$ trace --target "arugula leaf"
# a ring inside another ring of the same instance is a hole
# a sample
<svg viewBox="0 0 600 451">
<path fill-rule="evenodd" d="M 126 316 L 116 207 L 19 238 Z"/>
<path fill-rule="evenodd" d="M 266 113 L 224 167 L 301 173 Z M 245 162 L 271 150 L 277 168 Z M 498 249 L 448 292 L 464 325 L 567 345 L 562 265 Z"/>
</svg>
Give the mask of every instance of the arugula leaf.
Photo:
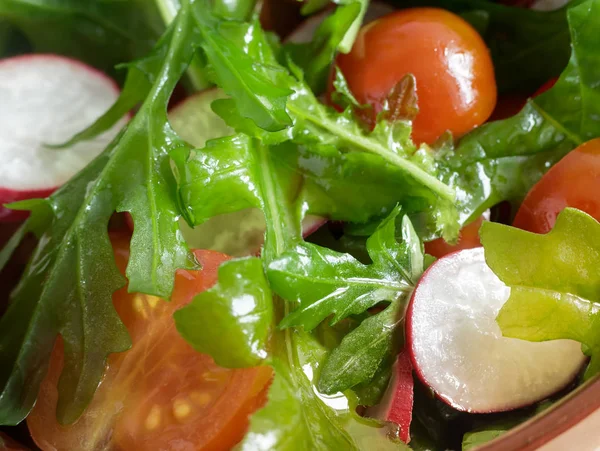
<svg viewBox="0 0 600 451">
<path fill-rule="evenodd" d="M 348 334 L 326 359 L 322 367 L 318 385 L 320 391 L 329 394 L 345 390 L 372 379 L 384 361 L 394 355 L 395 344 L 401 342 L 396 335 L 404 313 L 404 296 L 418 280 L 423 271 L 424 257 L 421 243 L 407 216 L 402 217 L 402 243 L 398 244 L 395 237 L 395 222 L 401 210 L 397 207 L 380 226 L 367 242 L 367 249 L 373 264 L 366 266 L 346 254 L 342 254 L 310 244 L 303 244 L 293 252 L 287 252 L 270 264 L 267 273 L 273 289 L 288 300 L 300 300 L 300 306 L 279 324 L 282 328 L 301 325 L 309 331 L 333 312 L 333 324 L 351 314 L 359 314 L 380 301 L 392 301 L 391 305 L 381 312 L 364 320 L 359 326 Z M 303 251 L 307 248 L 313 250 L 310 254 Z M 399 286 L 390 287 L 393 282 Z"/>
<path fill-rule="evenodd" d="M 287 76 L 286 72 L 277 66 L 269 44 L 258 22 L 246 23 L 219 20 L 211 14 L 208 0 L 197 0 L 194 9 L 194 17 L 201 37 L 200 45 L 209 63 L 210 77 L 223 91 L 234 99 L 239 112 L 243 117 L 252 119 L 259 127 L 269 131 L 279 131 L 291 125 L 291 120 L 286 111 L 286 100 L 294 92 L 282 84 L 282 79 Z M 260 60 L 254 55 L 261 55 Z"/>
<path fill-rule="evenodd" d="M 211 355 L 217 364 L 229 368 L 234 368 L 255 366 L 267 357 L 266 347 L 269 333 L 269 327 L 273 318 L 273 310 L 271 292 L 263 272 L 262 263 L 259 258 L 246 258 L 225 262 L 219 268 L 219 282 L 214 287 L 197 295 L 190 304 L 175 312 L 174 317 L 178 331 L 197 351 Z"/>
<path fill-rule="evenodd" d="M 40 240 L 6 313 L 0 321 L 0 424 L 16 424 L 24 418 L 34 403 L 56 336 L 60 333 L 64 340 L 65 364 L 59 383 L 58 419 L 62 423 L 70 423 L 77 419 L 92 397 L 102 375 L 107 354 L 128 350 L 130 339 L 112 304 L 112 293 L 125 283 L 116 267 L 107 230 L 108 222 L 114 211 L 130 211 L 135 223 L 127 274 L 130 290 L 165 297 L 170 296 L 176 268 L 195 268 L 195 263 L 179 233 L 176 219 L 179 214 L 170 187 L 173 182 L 167 154 L 173 147 L 186 146 L 170 129 L 166 116 L 168 98 L 192 56 L 193 47 L 189 45 L 192 23 L 188 8 L 182 8 L 174 24 L 162 62 L 156 66 L 152 88 L 138 113 L 108 148 L 70 181 L 46 200 L 32 203 L 26 206 L 46 221 L 35 226 Z"/>
<path fill-rule="evenodd" d="M 351 388 L 361 383 L 371 381 L 380 368 L 383 361 L 388 357 L 396 353 L 398 344 L 402 342 L 402 338 L 397 336 L 402 317 L 399 307 L 403 306 L 401 302 L 395 302 L 383 311 L 366 319 L 355 329 L 344 337 L 340 345 L 332 351 L 323 363 L 317 387 L 322 393 L 331 394 Z"/>
<path fill-rule="evenodd" d="M 460 213 L 460 222 L 464 224 L 474 219 L 488 208 L 504 200 L 518 201 L 522 199 L 529 189 L 554 163 L 579 144 L 600 135 L 600 86 L 597 75 L 600 71 L 600 58 L 596 58 L 597 52 L 595 32 L 600 25 L 600 0 L 591 0 L 568 10 L 568 17 L 573 49 L 569 64 L 554 87 L 545 93 L 529 101 L 522 111 L 512 118 L 487 124 L 473 131 L 460 140 L 454 152 L 441 153 L 438 170 L 442 179 L 456 190 Z"/>
<path fill-rule="evenodd" d="M 89 63 L 108 72 L 118 63 L 140 57 L 150 50 L 164 29 L 153 1 L 131 0 L 116 2 L 109 2 L 98 0 L 85 1 L 77 0 L 3 0 L 0 4 L 0 19 L 5 20 L 22 31 L 32 43 L 36 52 L 48 52 L 64 54 Z"/>
<path fill-rule="evenodd" d="M 586 379 L 600 371 L 600 313 L 600 273 L 593 269 L 600 266 L 600 224 L 590 216 L 578 210 L 567 208 L 559 215 L 552 231 L 544 235 L 539 235 L 495 223 L 485 223 L 481 230 L 481 239 L 485 249 L 486 262 L 499 278 L 511 288 L 511 295 L 498 315 L 497 320 L 504 336 L 534 341 L 542 341 L 560 339 L 571 339 L 585 344 L 591 353 L 592 359 L 585 375 Z"/>
<path fill-rule="evenodd" d="M 364 16 L 368 0 L 353 1 L 338 1 L 339 5 L 332 14 L 328 15 L 318 27 L 313 37 L 309 42 L 299 43 L 292 42 L 284 45 L 283 52 L 289 55 L 292 60 L 302 68 L 307 83 L 317 94 L 325 91 L 330 68 L 338 51 L 348 53 L 351 48 Z"/>
<path fill-rule="evenodd" d="M 301 243 L 269 264 L 267 273 L 272 289 L 285 299 L 299 302 L 299 307 L 281 321 L 280 327 L 284 328 L 301 325 L 307 330 L 311 330 L 333 313 L 332 324 L 352 314 L 359 314 L 382 301 L 394 301 L 410 290 L 414 277 L 422 263 L 422 257 L 419 265 L 419 252 L 414 252 L 420 241 L 399 244 L 395 240 L 395 219 L 401 209 L 396 208 L 369 239 L 367 243 L 367 249 L 373 262 L 371 265 L 364 265 L 349 255 L 340 253 L 309 243 Z M 408 222 L 406 228 L 413 228 Z"/>
<path fill-rule="evenodd" d="M 214 14 L 231 19 L 243 21 L 249 19 L 256 5 L 257 0 L 213 0 L 212 4 Z"/>
<path fill-rule="evenodd" d="M 320 103 L 302 81 L 293 81 L 290 76 L 290 85 L 296 91 L 287 104 L 287 109 L 294 122 L 292 128 L 276 133 L 267 133 L 238 114 L 232 102 L 228 100 L 219 100 L 213 103 L 213 110 L 223 118 L 230 126 L 271 146 L 271 150 L 279 164 L 303 175 L 306 185 L 301 196 L 305 197 L 309 213 L 344 220 L 361 222 L 390 212 L 393 205 L 399 202 L 410 212 L 420 213 L 423 217 L 421 221 L 428 234 L 444 235 L 449 241 L 457 237 L 458 225 L 453 189 L 438 180 L 444 174 L 438 172 L 433 153 L 425 147 L 417 150 L 410 138 L 410 124 L 404 120 L 388 122 L 383 115 L 372 133 L 366 132 L 357 121 L 350 108 L 341 114 Z"/>
<path fill-rule="evenodd" d="M 355 405 L 352 397 L 340 393 L 326 397 L 320 394 L 313 385 L 313 379 L 326 352 L 310 334 L 296 329 L 288 329 L 278 333 L 274 340 L 275 346 L 272 364 L 275 371 L 275 377 L 269 392 L 269 399 L 266 405 L 251 417 L 250 429 L 244 440 L 238 447 L 242 450 L 320 450 L 339 449 L 358 450 L 367 447 L 380 450 L 392 450 L 407 449 L 404 444 L 390 441 L 381 430 L 381 425 L 374 421 L 359 417 L 354 411 Z"/>
</svg>

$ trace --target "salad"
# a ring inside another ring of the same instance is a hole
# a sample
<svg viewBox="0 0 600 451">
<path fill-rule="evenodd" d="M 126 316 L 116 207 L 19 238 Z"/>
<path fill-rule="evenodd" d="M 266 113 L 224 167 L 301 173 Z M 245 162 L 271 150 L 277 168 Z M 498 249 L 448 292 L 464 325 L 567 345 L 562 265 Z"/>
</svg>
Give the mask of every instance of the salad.
<svg viewBox="0 0 600 451">
<path fill-rule="evenodd" d="M 596 378 L 600 370 L 600 202 L 596 196 L 600 173 L 600 0 L 574 0 L 563 6 L 544 1 L 430 0 L 271 0 L 89 0 L 0 0 L 0 287 L 0 449 L 58 451 L 201 450 L 467 450 L 481 447 L 559 402 L 563 396 Z"/>
</svg>

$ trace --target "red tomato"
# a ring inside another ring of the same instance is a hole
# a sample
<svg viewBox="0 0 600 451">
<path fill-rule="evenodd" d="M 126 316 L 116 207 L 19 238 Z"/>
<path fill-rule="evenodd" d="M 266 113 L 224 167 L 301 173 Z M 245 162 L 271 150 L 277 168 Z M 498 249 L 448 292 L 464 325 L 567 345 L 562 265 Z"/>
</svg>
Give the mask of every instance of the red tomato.
<svg viewBox="0 0 600 451">
<path fill-rule="evenodd" d="M 545 83 L 534 93 L 532 97 L 535 97 L 542 94 L 547 91 L 555 85 L 558 80 L 558 78 L 552 78 Z"/>
<path fill-rule="evenodd" d="M 210 287 L 216 282 L 218 265 L 229 257 L 213 251 L 194 251 L 203 267 L 202 271 L 179 271 L 176 277 L 175 289 L 170 303 L 155 297 L 128 293 L 124 288 L 113 295 L 114 305 L 129 331 L 133 342 L 132 350 L 109 356 L 106 374 L 92 402 L 84 414 L 75 424 L 65 427 L 56 423 L 57 382 L 62 366 L 62 344 L 60 339 L 54 349 L 48 375 L 42 385 L 37 404 L 27 420 L 32 437 L 43 451 L 90 451 L 100 449 L 120 451 L 171 450 L 175 451 L 220 450 L 229 449 L 242 439 L 248 424 L 249 415 L 263 404 L 272 370 L 266 367 L 232 370 L 218 367 L 209 356 L 198 353 L 178 335 L 172 316 L 173 312 L 190 301 L 194 295 Z M 129 252 L 127 239 L 113 239 L 117 264 L 124 272 Z"/>
<path fill-rule="evenodd" d="M 424 245 L 426 253 L 427 253 L 437 258 L 440 258 L 446 255 L 460 250 L 473 248 L 481 246 L 479 236 L 479 230 L 484 220 L 483 216 L 461 229 L 458 243 L 454 245 L 449 244 L 441 238 L 425 243 Z"/>
<path fill-rule="evenodd" d="M 336 63 L 346 78 L 350 88 L 359 102 L 373 105 L 375 112 L 381 111 L 383 103 L 391 89 L 407 74 L 414 74 L 416 81 L 419 111 L 413 123 L 413 139 L 419 143 L 431 143 L 448 130 L 458 137 L 485 122 L 493 111 L 496 101 L 496 86 L 492 62 L 487 47 L 475 29 L 461 18 L 445 10 L 432 8 L 415 8 L 394 12 L 361 28 L 351 53 L 336 57 Z"/>
<path fill-rule="evenodd" d="M 530 190 L 517 213 L 513 225 L 522 229 L 537 233 L 548 233 L 554 225 L 557 216 L 565 207 L 574 207 L 586 212 L 600 221 L 600 199 L 597 194 L 600 189 L 600 139 L 594 139 L 583 144 L 571 152 L 549 170 L 534 187 Z"/>
</svg>

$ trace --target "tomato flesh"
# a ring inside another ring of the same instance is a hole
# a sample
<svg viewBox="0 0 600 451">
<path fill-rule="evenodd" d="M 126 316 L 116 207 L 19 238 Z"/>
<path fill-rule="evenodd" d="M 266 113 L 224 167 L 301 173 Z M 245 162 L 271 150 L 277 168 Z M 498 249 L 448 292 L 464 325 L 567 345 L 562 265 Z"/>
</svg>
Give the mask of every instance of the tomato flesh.
<svg viewBox="0 0 600 451">
<path fill-rule="evenodd" d="M 265 402 L 266 388 L 272 376 L 270 368 L 264 367 L 231 370 L 217 366 L 209 356 L 198 353 L 178 334 L 172 316 L 174 311 L 191 301 L 194 295 L 212 286 L 217 281 L 217 267 L 229 257 L 213 251 L 195 251 L 195 255 L 204 268 L 200 271 L 178 271 L 172 300 L 168 302 L 151 296 L 127 293 L 126 289 L 119 290 L 113 297 L 113 304 L 131 334 L 133 345 L 129 351 L 109 356 L 106 372 L 92 402 L 82 417 L 73 425 L 63 426 L 56 423 L 55 414 L 58 395 L 56 386 L 62 367 L 62 344 L 60 338 L 54 349 L 49 371 L 42 385 L 37 404 L 27 420 L 33 438 L 42 450 L 131 450 L 142 451 L 149 450 L 205 451 L 229 449 L 242 439 L 248 424 L 249 415 Z M 113 240 L 117 264 L 123 272 L 128 258 L 128 240 L 119 238 Z"/>
<path fill-rule="evenodd" d="M 445 10 L 433 8 L 413 8 L 392 13 L 363 27 L 350 53 L 337 55 L 336 63 L 346 78 L 350 89 L 360 103 L 373 105 L 375 113 L 381 111 L 384 102 L 391 89 L 409 73 L 415 76 L 419 111 L 413 123 L 413 139 L 418 143 L 431 143 L 448 130 L 458 137 L 485 122 L 493 111 L 496 101 L 496 86 L 492 62 L 487 47 L 475 29 L 461 18 Z"/>
<path fill-rule="evenodd" d="M 581 145 L 567 155 L 549 170 L 529 192 L 516 215 L 513 225 L 522 229 L 537 233 L 547 233 L 552 229 L 558 215 L 564 208 L 569 207 L 577 208 L 593 216 L 596 220 L 600 220 L 600 199 L 597 194 L 600 190 L 600 139 L 594 139 Z"/>
</svg>

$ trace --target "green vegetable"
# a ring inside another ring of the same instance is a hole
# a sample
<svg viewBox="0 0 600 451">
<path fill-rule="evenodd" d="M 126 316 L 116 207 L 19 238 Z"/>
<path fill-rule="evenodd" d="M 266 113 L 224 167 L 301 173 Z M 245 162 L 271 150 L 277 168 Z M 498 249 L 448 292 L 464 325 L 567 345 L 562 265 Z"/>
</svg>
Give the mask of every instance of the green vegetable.
<svg viewBox="0 0 600 451">
<path fill-rule="evenodd" d="M 22 31 L 33 45 L 36 52 L 47 52 L 64 54 L 87 62 L 109 72 L 115 64 L 140 57 L 150 50 L 165 28 L 159 17 L 154 2 L 142 0 L 130 0 L 115 2 L 109 2 L 98 0 L 83 1 L 77 0 L 3 0 L 0 4 L 0 20 L 4 20 Z"/>
<path fill-rule="evenodd" d="M 40 240 L 8 310 L 0 321 L 0 424 L 16 424 L 25 417 L 33 405 L 57 334 L 64 338 L 65 364 L 59 383 L 58 419 L 62 423 L 70 423 L 78 417 L 91 399 L 103 373 L 105 360 L 109 353 L 125 351 L 130 345 L 128 334 L 112 305 L 112 293 L 126 282 L 116 268 L 107 230 L 108 222 L 114 211 L 130 211 L 135 223 L 127 274 L 130 290 L 168 297 L 172 289 L 175 270 L 180 267 L 193 268 L 194 263 L 178 231 L 176 219 L 179 213 L 171 193 L 172 177 L 167 154 L 171 148 L 185 145 L 169 128 L 166 116 L 166 107 L 170 94 L 191 56 L 192 48 L 188 45 L 192 21 L 187 11 L 182 10 L 172 34 L 163 41 L 162 59 L 156 58 L 153 74 L 156 80 L 138 113 L 110 146 L 86 168 L 47 200 L 20 204 L 44 219 L 34 227 Z"/>
<path fill-rule="evenodd" d="M 443 153 L 439 162 L 442 180 L 456 189 L 460 212 L 460 222 L 464 224 L 474 219 L 487 209 L 503 200 L 520 201 L 536 181 L 557 161 L 569 151 L 589 139 L 600 136 L 600 86 L 597 82 L 597 75 L 600 71 L 600 58 L 595 57 L 597 50 L 596 30 L 600 27 L 600 0 L 591 0 L 568 10 L 568 16 L 573 48 L 571 59 L 554 87 L 545 93 L 529 101 L 522 111 L 512 118 L 487 124 L 473 131 L 460 140 L 454 152 Z"/>
<path fill-rule="evenodd" d="M 367 241 L 367 248 L 373 264 L 366 266 L 347 254 L 342 254 L 308 243 L 300 244 L 294 249 L 283 254 L 268 266 L 268 275 L 272 288 L 282 297 L 291 301 L 299 301 L 300 306 L 282 320 L 279 327 L 302 326 L 309 331 L 332 314 L 334 323 L 350 315 L 360 314 L 381 301 L 391 301 L 392 305 L 381 312 L 365 320 L 342 340 L 340 346 L 334 349 L 324 362 L 318 386 L 323 393 L 330 394 L 353 387 L 372 378 L 384 360 L 390 361 L 403 338 L 397 336 L 398 326 L 403 317 L 405 296 L 412 288 L 422 273 L 424 260 L 422 246 L 408 218 L 404 216 L 402 222 L 402 244 L 395 241 L 395 221 L 401 210 L 397 207 Z"/>
<path fill-rule="evenodd" d="M 201 38 L 200 46 L 210 64 L 210 78 L 227 94 L 233 98 L 242 117 L 251 119 L 260 127 L 270 131 L 278 131 L 292 124 L 286 110 L 286 102 L 292 90 L 283 85 L 282 80 L 287 74 L 275 65 L 275 60 L 266 37 L 257 22 L 245 23 L 219 20 L 210 14 L 207 0 L 198 0 L 194 8 L 194 16 L 199 34 Z M 262 61 L 255 58 L 256 53 L 263 57 Z"/>
<path fill-rule="evenodd" d="M 395 354 L 402 341 L 402 336 L 398 336 L 399 326 L 403 315 L 398 312 L 398 307 L 403 306 L 401 302 L 397 302 L 387 307 L 384 311 L 366 319 L 355 329 L 343 338 L 341 345 L 334 349 L 325 361 L 323 365 L 318 383 L 319 390 L 327 395 L 346 390 L 364 382 L 370 382 L 380 368 L 382 362 Z"/>
<path fill-rule="evenodd" d="M 347 54 L 359 29 L 355 27 L 361 24 L 364 14 L 363 9 L 368 0 L 351 1 L 344 5 L 338 7 L 335 12 L 324 19 L 317 29 L 312 40 L 305 43 L 287 43 L 282 50 L 289 55 L 293 61 L 301 67 L 304 72 L 307 84 L 317 93 L 321 93 L 325 91 L 331 64 L 339 50 Z M 349 42 L 350 47 L 346 48 Z"/>
<path fill-rule="evenodd" d="M 255 7 L 257 0 L 213 0 L 213 13 L 219 16 L 242 21 L 249 19 Z"/>
<path fill-rule="evenodd" d="M 539 235 L 495 223 L 485 223 L 481 230 L 481 239 L 484 246 L 487 263 L 503 282 L 512 288 L 510 297 L 498 315 L 497 320 L 504 336 L 534 341 L 542 341 L 558 339 L 572 339 L 580 342 L 588 348 L 592 358 L 585 375 L 587 379 L 600 371 L 600 321 L 600 273 L 594 269 L 600 267 L 600 224 L 590 216 L 578 210 L 567 208 L 559 215 L 552 231 L 545 235 Z"/>
<path fill-rule="evenodd" d="M 502 435 L 512 427 L 517 426 L 514 423 L 510 425 L 505 427 L 484 428 L 484 429 L 478 431 L 474 431 L 466 433 L 463 437 L 462 446 L 462 451 L 467 451 L 477 447 L 495 439 Z"/>
<path fill-rule="evenodd" d="M 301 326 L 310 331 L 333 313 L 332 324 L 350 315 L 359 314 L 382 301 L 394 301 L 410 291 L 415 276 L 422 265 L 422 254 L 418 252 L 420 241 L 398 244 L 395 240 L 395 218 L 401 211 L 397 207 L 368 241 L 367 246 L 373 265 L 364 265 L 347 254 L 342 254 L 308 243 L 301 243 L 271 263 L 268 268 L 268 277 L 273 290 L 285 299 L 299 302 L 298 308 L 284 318 L 280 327 Z M 408 222 L 406 228 L 413 228 Z"/>
<path fill-rule="evenodd" d="M 271 292 L 263 272 L 262 263 L 259 258 L 246 258 L 226 262 L 219 267 L 219 282 L 214 287 L 197 295 L 190 304 L 175 312 L 174 317 L 178 331 L 198 351 L 212 356 L 218 365 L 230 368 L 255 366 L 267 357 L 267 343 L 273 312 Z"/>
<path fill-rule="evenodd" d="M 268 403 L 251 418 L 250 428 L 244 440 L 238 447 L 242 450 L 273 450 L 277 451 L 296 450 L 328 450 L 333 449 L 356 450 L 368 448 L 380 450 L 393 450 L 408 449 L 401 443 L 394 443 L 382 433 L 381 426 L 376 422 L 359 417 L 354 411 L 354 401 L 352 397 L 339 393 L 333 396 L 327 397 L 320 395 L 313 385 L 313 380 L 325 354 L 324 350 L 310 334 L 294 329 L 288 329 L 278 333 L 274 340 L 276 347 L 273 352 L 273 365 L 275 372 L 275 377 L 269 392 Z"/>
</svg>

